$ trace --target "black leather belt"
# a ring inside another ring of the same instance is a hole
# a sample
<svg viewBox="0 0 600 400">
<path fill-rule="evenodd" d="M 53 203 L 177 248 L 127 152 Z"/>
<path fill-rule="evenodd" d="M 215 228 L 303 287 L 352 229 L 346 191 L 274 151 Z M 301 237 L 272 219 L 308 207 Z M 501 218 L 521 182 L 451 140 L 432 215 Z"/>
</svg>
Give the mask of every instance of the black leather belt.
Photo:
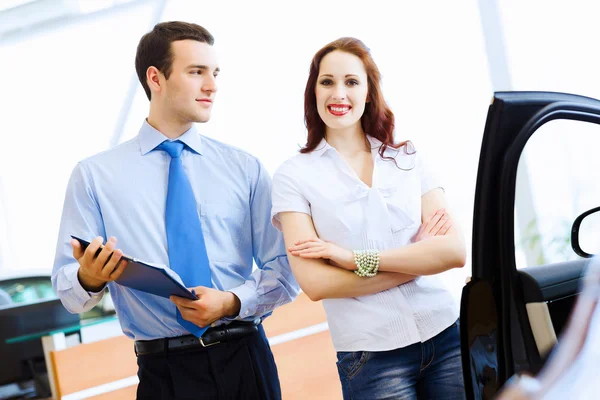
<svg viewBox="0 0 600 400">
<path fill-rule="evenodd" d="M 258 332 L 258 325 L 253 322 L 248 322 L 234 321 L 229 324 L 207 329 L 201 338 L 191 335 L 169 338 L 164 338 L 144 341 L 138 340 L 134 342 L 135 351 L 138 356 L 147 354 L 162 353 L 172 350 L 181 350 L 196 347 L 209 347 L 217 344 L 239 339 Z"/>
</svg>

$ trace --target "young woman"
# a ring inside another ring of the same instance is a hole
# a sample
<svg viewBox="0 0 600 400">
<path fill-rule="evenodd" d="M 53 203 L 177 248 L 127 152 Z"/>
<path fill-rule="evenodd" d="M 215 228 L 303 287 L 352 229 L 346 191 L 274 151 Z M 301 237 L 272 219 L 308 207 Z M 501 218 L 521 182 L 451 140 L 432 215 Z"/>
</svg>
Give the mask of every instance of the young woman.
<svg viewBox="0 0 600 400">
<path fill-rule="evenodd" d="M 464 393 L 458 331 L 458 313 L 452 297 L 435 275 L 446 270 L 465 265 L 465 250 L 462 237 L 447 213 L 443 192 L 410 142 L 394 143 L 394 116 L 384 100 L 380 87 L 380 74 L 366 46 L 356 38 L 341 38 L 320 49 L 313 58 L 305 93 L 305 119 L 309 138 L 301 153 L 282 164 L 273 177 L 273 224 L 283 231 L 291 266 L 301 288 L 313 300 L 322 300 L 327 313 L 330 331 L 338 358 L 338 369 L 345 399 L 463 399 Z"/>
</svg>

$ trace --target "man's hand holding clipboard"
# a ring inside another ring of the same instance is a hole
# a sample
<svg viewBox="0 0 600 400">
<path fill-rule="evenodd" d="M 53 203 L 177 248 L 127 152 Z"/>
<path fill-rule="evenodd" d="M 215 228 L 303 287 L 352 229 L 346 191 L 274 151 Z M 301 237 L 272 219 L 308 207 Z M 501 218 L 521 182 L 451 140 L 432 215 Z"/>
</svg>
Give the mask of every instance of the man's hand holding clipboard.
<svg viewBox="0 0 600 400">
<path fill-rule="evenodd" d="M 102 290 L 107 282 L 113 281 L 119 278 L 127 265 L 127 260 L 122 260 L 123 252 L 118 249 L 114 250 L 118 239 L 111 237 L 103 247 L 101 237 L 96 237 L 91 243 L 72 236 L 71 244 L 73 248 L 73 255 L 80 265 L 78 276 L 79 281 L 84 289 L 90 292 L 98 292 Z"/>
<path fill-rule="evenodd" d="M 73 254 L 80 264 L 78 276 L 83 288 L 94 293 L 103 289 L 107 282 L 114 281 L 118 284 L 170 299 L 179 309 L 184 319 L 203 327 L 225 316 L 234 316 L 238 314 L 240 309 L 240 299 L 232 292 L 199 286 L 189 290 L 171 275 L 175 273 L 149 264 L 137 259 L 123 255 L 122 251 L 115 248 L 117 240 L 112 236 L 103 247 L 101 237 L 96 237 L 91 243 L 72 235 Z"/>
<path fill-rule="evenodd" d="M 107 282 L 115 281 L 115 283 L 134 289 L 142 291 L 166 298 L 173 296 L 179 297 L 193 301 L 199 299 L 194 292 L 189 290 L 173 276 L 175 272 L 151 265 L 135 258 L 123 255 L 122 251 L 115 248 L 117 240 L 113 236 L 102 247 L 102 238 L 98 237 L 89 242 L 72 235 L 73 255 L 81 265 L 77 276 L 85 290 L 96 292 L 102 290 Z"/>
</svg>

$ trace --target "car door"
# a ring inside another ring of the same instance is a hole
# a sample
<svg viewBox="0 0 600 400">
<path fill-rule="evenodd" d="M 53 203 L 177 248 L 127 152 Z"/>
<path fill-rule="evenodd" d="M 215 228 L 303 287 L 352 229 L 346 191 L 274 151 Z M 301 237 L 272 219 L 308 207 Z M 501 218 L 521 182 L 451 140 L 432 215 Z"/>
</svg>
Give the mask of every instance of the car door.
<svg viewBox="0 0 600 400">
<path fill-rule="evenodd" d="M 496 92 L 489 106 L 480 155 L 475 192 L 472 250 L 472 276 L 463 289 L 461 304 L 461 347 L 467 396 L 471 399 L 491 399 L 511 375 L 520 371 L 537 372 L 541 368 L 565 325 L 579 290 L 582 273 L 587 261 L 572 250 L 570 244 L 570 228 L 577 215 L 600 204 L 599 182 L 600 171 L 600 112 L 600 100 L 570 94 L 543 92 Z"/>
</svg>

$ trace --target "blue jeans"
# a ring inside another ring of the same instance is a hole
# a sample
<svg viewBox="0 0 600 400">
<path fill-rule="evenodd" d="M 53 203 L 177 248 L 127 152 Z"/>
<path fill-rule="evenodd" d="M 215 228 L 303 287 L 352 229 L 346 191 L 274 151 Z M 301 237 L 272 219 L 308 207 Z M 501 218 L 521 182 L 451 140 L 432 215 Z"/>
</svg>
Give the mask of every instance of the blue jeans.
<svg viewBox="0 0 600 400">
<path fill-rule="evenodd" d="M 338 371 L 340 376 L 344 399 L 348 400 L 413 399 L 431 400 L 438 399 L 465 399 L 460 347 L 458 321 L 431 339 L 395 350 L 376 352 L 361 351 L 355 352 L 338 352 Z"/>
</svg>

